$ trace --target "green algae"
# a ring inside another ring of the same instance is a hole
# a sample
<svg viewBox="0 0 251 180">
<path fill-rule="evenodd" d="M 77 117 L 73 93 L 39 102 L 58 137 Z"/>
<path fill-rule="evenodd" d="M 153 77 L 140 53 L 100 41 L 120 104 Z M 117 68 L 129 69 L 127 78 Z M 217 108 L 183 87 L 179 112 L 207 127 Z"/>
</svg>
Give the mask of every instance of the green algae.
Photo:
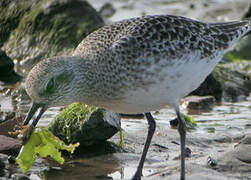
<svg viewBox="0 0 251 180">
<path fill-rule="evenodd" d="M 19 2 L 5 0 L 1 3 L 0 20 L 0 47 L 4 46 L 3 45 L 8 39 L 12 31 L 16 29 L 22 17 L 25 13 L 26 11 L 30 9 L 30 4 L 28 0 L 24 0 Z"/>
<path fill-rule="evenodd" d="M 45 129 L 38 129 L 38 128 L 33 131 L 29 140 L 21 149 L 16 161 L 19 165 L 19 166 L 25 174 L 30 168 L 31 168 L 37 157 L 37 155 L 41 155 L 39 156 L 44 157 L 50 156 L 60 164 L 64 164 L 64 159 L 61 155 L 61 152 L 58 150 L 65 150 L 71 153 L 73 153 L 75 149 L 75 148 L 79 146 L 79 143 L 67 145 L 56 137 L 49 131 Z"/>
<path fill-rule="evenodd" d="M 91 106 L 84 105 L 80 103 L 73 103 L 67 107 L 58 115 L 55 118 L 49 125 L 49 130 L 55 135 L 65 142 L 68 143 L 73 143 L 80 142 L 81 146 L 87 146 L 98 143 L 103 142 L 111 137 L 120 130 L 120 116 L 116 113 L 111 112 L 104 109 Z M 114 122 L 119 123 L 115 125 Z"/>
<path fill-rule="evenodd" d="M 65 54 L 71 54 L 79 43 L 91 32 L 104 25 L 104 22 L 97 12 L 85 1 L 72 0 L 64 1 L 43 0 L 32 4 L 32 1 L 27 1 L 28 3 L 27 7 L 20 8 L 24 3 L 16 3 L 19 4 L 13 7 L 13 12 L 21 9 L 18 17 L 14 24 L 11 28 L 12 30 L 7 39 L 1 41 L 5 41 L 4 48 L 11 57 L 20 60 L 26 58 L 31 59 L 39 55 L 39 59 L 47 58 L 47 57 Z M 0 34 L 2 29 L 6 29 L 6 26 L 0 18 L 0 23 L 2 22 L 3 26 L 0 26 Z M 4 19 L 13 18 L 8 16 L 8 13 L 2 13 Z M 23 51 L 16 51 L 17 48 Z"/>
<path fill-rule="evenodd" d="M 50 123 L 49 130 L 51 131 L 57 136 L 65 142 L 75 142 L 75 134 L 79 133 L 83 134 L 81 132 L 81 128 L 85 122 L 89 119 L 92 113 L 98 109 L 96 107 L 88 106 L 84 105 L 80 103 L 73 103 L 66 108 L 58 115 L 57 115 L 52 123 Z"/>
</svg>

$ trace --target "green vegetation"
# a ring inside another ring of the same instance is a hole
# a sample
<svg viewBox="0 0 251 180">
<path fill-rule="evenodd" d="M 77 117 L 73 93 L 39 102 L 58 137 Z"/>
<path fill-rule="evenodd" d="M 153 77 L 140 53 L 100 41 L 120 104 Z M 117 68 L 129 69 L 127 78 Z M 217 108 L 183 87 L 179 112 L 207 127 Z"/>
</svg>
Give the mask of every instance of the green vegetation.
<svg viewBox="0 0 251 180">
<path fill-rule="evenodd" d="M 0 40 L 0 47 L 5 41 L 4 47 L 10 56 L 19 60 L 26 58 L 33 58 L 39 56 L 39 59 L 64 54 L 71 54 L 84 37 L 85 37 L 93 31 L 105 24 L 97 12 L 85 1 L 62 1 L 44 0 L 34 3 L 34 1 L 23 0 L 13 4 L 7 3 L 4 9 L 1 5 L 0 18 L 0 37 L 7 37 Z M 16 49 L 23 49 L 18 52 Z"/>
<path fill-rule="evenodd" d="M 64 159 L 61 155 L 61 152 L 58 150 L 65 150 L 72 153 L 74 152 L 75 148 L 79 146 L 79 143 L 67 145 L 63 142 L 60 140 L 49 131 L 44 129 L 35 129 L 37 130 L 33 131 L 29 140 L 22 148 L 18 156 L 16 161 L 19 165 L 19 166 L 25 174 L 32 166 L 37 156 L 37 154 L 41 156 L 41 157 L 45 157 L 49 156 L 51 157 L 59 163 L 62 164 L 64 163 Z"/>
<path fill-rule="evenodd" d="M 49 129 L 52 133 L 58 137 L 66 143 L 73 143 L 80 142 L 81 146 L 82 147 L 78 149 L 85 149 L 85 147 L 90 146 L 96 144 L 104 143 L 108 139 L 120 130 L 120 118 L 119 114 L 105 110 L 105 109 L 89 106 L 79 103 L 73 103 L 67 107 L 58 115 L 54 119 L 49 125 Z"/>
<path fill-rule="evenodd" d="M 91 116 L 93 112 L 97 110 L 97 108 L 95 107 L 84 105 L 80 103 L 73 103 L 63 110 L 60 114 L 55 117 L 54 121 L 50 124 L 49 129 L 51 131 L 57 136 L 65 142 L 77 142 L 76 138 L 80 135 L 77 133 L 82 134 L 81 130 L 83 126 L 83 125 Z M 96 115 L 98 114 L 94 114 L 94 116 Z"/>
</svg>

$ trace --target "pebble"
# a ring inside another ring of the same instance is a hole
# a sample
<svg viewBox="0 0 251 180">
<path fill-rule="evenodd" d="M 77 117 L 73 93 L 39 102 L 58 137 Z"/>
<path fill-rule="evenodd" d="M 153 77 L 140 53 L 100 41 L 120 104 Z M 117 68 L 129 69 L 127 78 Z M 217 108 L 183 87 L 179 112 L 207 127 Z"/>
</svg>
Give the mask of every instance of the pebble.
<svg viewBox="0 0 251 180">
<path fill-rule="evenodd" d="M 0 171 L 1 171 L 6 168 L 5 167 L 4 159 L 0 157 Z"/>
<path fill-rule="evenodd" d="M 194 114 L 193 111 L 197 112 L 198 111 L 211 111 L 213 108 L 215 104 L 216 99 L 212 96 L 187 96 L 181 100 L 181 104 L 182 108 L 186 108 L 189 114 Z"/>
<path fill-rule="evenodd" d="M 8 156 L 8 161 L 10 164 L 14 164 L 16 162 L 16 158 L 13 156 Z"/>
<path fill-rule="evenodd" d="M 11 175 L 12 180 L 29 180 L 31 179 L 27 176 L 23 174 L 16 173 Z"/>
</svg>

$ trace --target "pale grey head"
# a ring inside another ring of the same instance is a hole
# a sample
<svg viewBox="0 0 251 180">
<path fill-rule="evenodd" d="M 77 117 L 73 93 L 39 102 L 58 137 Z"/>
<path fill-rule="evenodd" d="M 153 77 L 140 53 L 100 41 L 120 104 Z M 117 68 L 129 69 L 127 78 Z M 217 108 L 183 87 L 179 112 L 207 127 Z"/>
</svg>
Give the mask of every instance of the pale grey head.
<svg viewBox="0 0 251 180">
<path fill-rule="evenodd" d="M 26 126 L 36 111 L 40 109 L 38 116 L 34 121 L 33 125 L 36 125 L 39 119 L 45 110 L 51 107 L 62 106 L 68 105 L 79 100 L 79 96 L 78 96 L 80 89 L 77 85 L 81 83 L 81 86 L 84 86 L 84 78 L 81 78 L 83 83 L 79 82 L 79 77 L 76 76 L 78 63 L 76 63 L 83 58 L 76 57 L 55 57 L 46 59 L 38 63 L 30 72 L 26 80 L 26 90 L 31 99 L 33 104 L 24 123 Z"/>
</svg>

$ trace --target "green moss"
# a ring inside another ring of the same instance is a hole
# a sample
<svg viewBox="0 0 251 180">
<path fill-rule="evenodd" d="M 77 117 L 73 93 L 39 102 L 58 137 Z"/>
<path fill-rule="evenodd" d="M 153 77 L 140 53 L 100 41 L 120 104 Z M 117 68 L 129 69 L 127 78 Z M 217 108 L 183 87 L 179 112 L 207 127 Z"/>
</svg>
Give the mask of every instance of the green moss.
<svg viewBox="0 0 251 180">
<path fill-rule="evenodd" d="M 74 141 L 75 137 L 75 134 L 80 133 L 81 135 L 81 128 L 85 122 L 89 119 L 92 113 L 98 109 L 96 107 L 88 106 L 84 105 L 80 103 L 73 103 L 66 108 L 58 115 L 56 117 L 52 123 L 50 124 L 49 129 L 50 130 L 61 139 L 66 142 L 70 142 Z"/>
<path fill-rule="evenodd" d="M 225 57 L 228 60 L 234 62 L 239 61 L 245 59 L 246 59 L 250 60 L 251 58 L 251 53 L 250 49 L 251 43 L 251 36 L 247 36 L 247 37 L 242 39 L 233 50 L 227 53 Z"/>
<path fill-rule="evenodd" d="M 8 40 L 9 37 L 11 33 L 18 25 L 20 20 L 27 10 L 29 10 L 30 6 L 29 2 L 28 0 L 18 1 L 20 2 L 8 1 L 7 0 L 4 2 L 2 2 L 0 9 L 0 48 L 6 40 Z"/>
<path fill-rule="evenodd" d="M 32 8 L 22 12 L 11 28 L 16 30 L 11 34 L 10 38 L 0 40 L 0 46 L 2 41 L 9 39 L 4 48 L 8 50 L 8 54 L 13 58 L 20 59 L 36 56 L 41 54 L 41 59 L 53 56 L 65 54 L 71 54 L 79 43 L 90 33 L 105 24 L 96 11 L 85 1 L 69 1 L 65 2 L 49 0 L 38 1 L 38 3 L 32 5 L 32 1 L 27 1 Z M 1 31 L 5 29 L 7 25 L 2 23 L 3 24 L 0 28 L 0 36 L 6 37 Z M 6 15 L 7 10 L 4 12 L 0 11 L 0 15 L 4 14 Z M 14 8 L 14 11 L 19 11 L 19 6 Z M 15 52 L 16 48 L 24 50 Z M 7 20 L 12 22 L 11 17 Z"/>
<path fill-rule="evenodd" d="M 59 114 L 49 126 L 49 130 L 56 136 L 58 137 L 66 143 L 74 143 L 79 142 L 81 147 L 89 146 L 95 144 L 103 143 L 112 136 L 120 130 L 120 116 L 116 113 L 104 110 L 104 109 L 88 106 L 78 103 L 74 103 L 70 105 Z"/>
</svg>

